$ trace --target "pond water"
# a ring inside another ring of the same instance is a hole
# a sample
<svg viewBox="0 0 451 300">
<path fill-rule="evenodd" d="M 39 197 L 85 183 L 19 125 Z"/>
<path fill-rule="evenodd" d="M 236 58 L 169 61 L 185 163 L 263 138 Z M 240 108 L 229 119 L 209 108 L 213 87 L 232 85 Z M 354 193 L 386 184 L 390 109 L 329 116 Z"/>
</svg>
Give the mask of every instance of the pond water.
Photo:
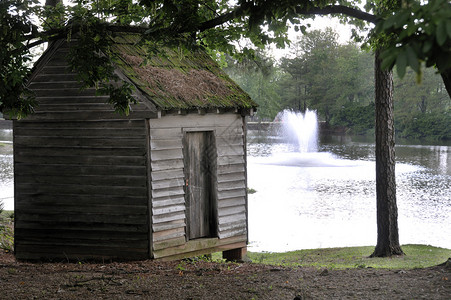
<svg viewBox="0 0 451 300">
<path fill-rule="evenodd" d="M 374 143 L 367 141 L 357 141 L 350 137 L 326 137 L 320 142 L 319 151 L 311 153 L 300 153 L 290 144 L 250 131 L 248 135 L 248 188 L 256 189 L 256 193 L 249 195 L 249 213 L 250 251 L 272 251 L 277 252 L 301 249 L 352 246 L 375 245 L 377 240 Z M 451 249 L 451 146 L 399 145 L 396 149 L 396 169 L 399 236 L 401 244 L 427 244 Z"/>
<path fill-rule="evenodd" d="M 0 129 L 0 201 L 2 201 L 4 205 L 4 209 L 9 210 L 13 210 L 13 194 L 14 196 L 13 187 L 13 156 L 12 129 Z"/>
<path fill-rule="evenodd" d="M 290 144 L 250 131 L 248 135 L 248 185 L 257 192 L 249 195 L 249 213 L 250 251 L 284 251 L 313 248 L 366 245 L 376 245 L 376 211 L 374 145 L 371 141 L 345 137 L 334 137 L 322 138 L 318 152 L 301 154 Z M 397 164 L 396 168 L 400 242 L 403 244 L 412 243 L 428 244 L 451 249 L 451 145 L 433 146 L 408 144 L 396 146 Z M 13 177 L 12 130 L 0 130 L 0 199 L 5 203 L 5 209 L 13 210 Z"/>
</svg>

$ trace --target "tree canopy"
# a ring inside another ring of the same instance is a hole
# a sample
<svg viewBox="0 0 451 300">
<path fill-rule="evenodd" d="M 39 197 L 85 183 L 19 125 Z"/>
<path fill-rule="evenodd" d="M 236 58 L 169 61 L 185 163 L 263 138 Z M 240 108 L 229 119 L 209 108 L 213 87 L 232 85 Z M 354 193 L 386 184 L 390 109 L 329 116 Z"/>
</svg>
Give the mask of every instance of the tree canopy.
<svg viewBox="0 0 451 300">
<path fill-rule="evenodd" d="M 43 43 L 62 38 L 67 39 L 75 35 L 83 42 L 71 52 L 72 67 L 80 74 L 80 80 L 87 86 L 99 86 L 99 92 L 112 95 L 117 111 L 126 113 L 131 100 L 128 96 L 130 87 L 116 87 L 108 82 L 114 79 L 109 62 L 94 54 L 108 51 L 109 43 L 105 36 L 117 32 L 134 32 L 142 35 L 142 43 L 146 44 L 150 52 L 157 52 L 161 45 L 176 45 L 185 49 L 202 46 L 237 56 L 254 55 L 254 49 L 273 43 L 282 48 L 288 44 L 287 28 L 292 25 L 296 30 L 305 31 L 309 19 L 317 15 L 340 15 L 345 20 L 359 26 L 366 22 L 379 25 L 370 35 L 383 35 L 390 36 L 385 45 L 384 66 L 391 67 L 396 64 L 399 74 L 403 75 L 408 65 L 420 74 L 422 61 L 428 66 L 436 66 L 444 76 L 445 84 L 451 64 L 451 25 L 450 21 L 451 5 L 445 0 L 431 0 L 424 4 L 414 0 L 403 0 L 399 9 L 379 12 L 374 7 L 388 0 L 368 1 L 365 11 L 358 6 L 361 1 L 331 0 L 310 1 L 306 0 L 238 0 L 233 6 L 226 0 L 74 0 L 67 4 L 57 0 L 47 0 L 47 4 L 56 4 L 44 6 L 37 0 L 5 0 L 0 3 L 0 47 L 5 50 L 0 54 L 0 110 L 21 117 L 31 112 L 34 104 L 32 96 L 27 91 L 23 81 L 31 71 L 30 49 Z M 236 41 L 244 38 L 248 39 L 253 46 L 237 48 Z M 83 66 L 75 63 L 81 59 L 94 62 Z"/>
</svg>

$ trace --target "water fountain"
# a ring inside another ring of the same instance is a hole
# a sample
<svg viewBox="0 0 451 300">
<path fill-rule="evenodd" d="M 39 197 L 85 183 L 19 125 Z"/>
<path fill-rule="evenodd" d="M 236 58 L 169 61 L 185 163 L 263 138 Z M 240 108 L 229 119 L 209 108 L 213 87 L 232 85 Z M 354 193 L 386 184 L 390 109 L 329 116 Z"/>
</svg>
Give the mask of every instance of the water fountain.
<svg viewBox="0 0 451 300">
<path fill-rule="evenodd" d="M 271 156 L 264 159 L 259 163 L 275 165 L 301 167 L 335 167 L 354 166 L 355 162 L 336 158 L 332 153 L 319 151 L 318 140 L 318 123 L 316 111 L 307 109 L 305 113 L 297 112 L 290 110 L 286 110 L 279 112 L 275 119 L 275 124 L 279 124 L 277 134 L 283 142 L 277 150 L 273 152 Z"/>
<path fill-rule="evenodd" d="M 290 110 L 284 110 L 277 115 L 276 119 L 281 121 L 281 126 L 280 130 L 282 135 L 287 138 L 289 142 L 296 144 L 298 147 L 297 151 L 301 153 L 312 152 L 318 152 L 318 124 L 316 111 L 314 111 L 307 109 L 305 113 L 297 112 Z"/>
</svg>

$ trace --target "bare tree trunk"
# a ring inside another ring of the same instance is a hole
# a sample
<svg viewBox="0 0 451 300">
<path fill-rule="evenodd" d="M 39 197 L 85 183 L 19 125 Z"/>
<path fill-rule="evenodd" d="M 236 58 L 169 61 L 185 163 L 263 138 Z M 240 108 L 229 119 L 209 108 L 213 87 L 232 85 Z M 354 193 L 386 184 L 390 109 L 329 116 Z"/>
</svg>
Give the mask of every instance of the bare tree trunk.
<svg viewBox="0 0 451 300">
<path fill-rule="evenodd" d="M 451 99 L 451 68 L 447 69 L 441 73 L 441 76 L 444 83 L 449 96 Z"/>
<path fill-rule="evenodd" d="M 376 97 L 375 101 L 376 111 L 376 180 L 377 206 L 377 244 L 374 252 L 370 257 L 383 257 L 404 254 L 399 244 L 399 240 L 397 219 L 398 217 L 396 199 L 395 164 L 394 118 L 393 103 L 393 76 L 391 71 L 381 69 L 381 61 L 379 57 L 379 51 L 376 51 L 375 60 L 375 89 Z"/>
</svg>

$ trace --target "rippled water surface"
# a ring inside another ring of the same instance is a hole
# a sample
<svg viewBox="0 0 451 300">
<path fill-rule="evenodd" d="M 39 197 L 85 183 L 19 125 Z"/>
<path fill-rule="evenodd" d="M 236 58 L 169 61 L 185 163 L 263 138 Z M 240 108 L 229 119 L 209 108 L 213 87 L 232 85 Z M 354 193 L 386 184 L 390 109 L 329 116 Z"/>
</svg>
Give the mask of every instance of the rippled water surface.
<svg viewBox="0 0 451 300">
<path fill-rule="evenodd" d="M 370 142 L 356 142 L 349 138 L 341 138 L 329 139 L 320 143 L 320 151 L 316 153 L 297 153 L 292 145 L 256 136 L 254 132 L 249 132 L 248 157 L 248 185 L 258 192 L 249 195 L 250 251 L 284 251 L 309 248 L 368 245 L 375 245 L 377 232 L 376 221 L 375 166 L 374 159 L 374 144 Z M 400 243 L 418 243 L 451 248 L 451 146 L 439 146 L 401 145 L 396 147 L 397 159 L 396 172 Z"/>
<path fill-rule="evenodd" d="M 12 130 L 8 129 L 0 129 L 0 201 L 3 201 L 5 209 L 12 210 L 13 208 L 13 156 L 12 152 L 13 148 L 12 141 Z"/>
</svg>

